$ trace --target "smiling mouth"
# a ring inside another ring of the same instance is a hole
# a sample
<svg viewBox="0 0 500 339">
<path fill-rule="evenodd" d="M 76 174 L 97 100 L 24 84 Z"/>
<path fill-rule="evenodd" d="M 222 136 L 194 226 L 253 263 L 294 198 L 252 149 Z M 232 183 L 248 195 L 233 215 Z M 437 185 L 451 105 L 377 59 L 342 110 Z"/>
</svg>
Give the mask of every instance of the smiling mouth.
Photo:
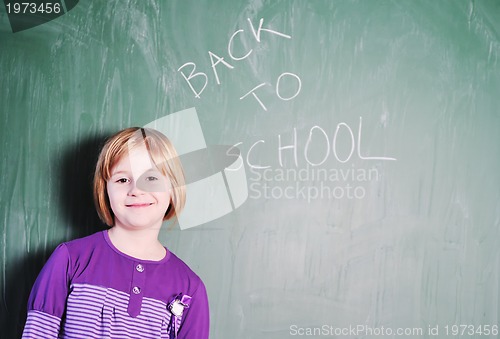
<svg viewBox="0 0 500 339">
<path fill-rule="evenodd" d="M 126 207 L 135 208 L 141 208 L 148 207 L 154 204 L 152 203 L 135 203 L 133 204 L 127 204 Z"/>
</svg>

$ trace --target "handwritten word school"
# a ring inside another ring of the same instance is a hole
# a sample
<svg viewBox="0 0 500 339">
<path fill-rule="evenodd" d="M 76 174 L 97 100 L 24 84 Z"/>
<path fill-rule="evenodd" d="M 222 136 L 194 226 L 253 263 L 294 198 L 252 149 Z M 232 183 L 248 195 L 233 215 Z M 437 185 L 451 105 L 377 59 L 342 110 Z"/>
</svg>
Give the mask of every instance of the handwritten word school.
<svg viewBox="0 0 500 339">
<path fill-rule="evenodd" d="M 370 156 L 362 153 L 362 117 L 359 117 L 359 122 L 356 137 L 353 129 L 347 123 L 343 122 L 338 123 L 333 134 L 331 140 L 326 130 L 320 126 L 316 125 L 310 128 L 303 147 L 299 147 L 298 140 L 297 129 L 293 127 L 292 142 L 287 144 L 282 139 L 282 135 L 278 133 L 277 140 L 277 146 L 273 147 L 273 143 L 262 139 L 252 143 L 248 149 L 245 159 L 238 153 L 231 153 L 231 149 L 239 149 L 243 144 L 243 142 L 235 143 L 228 152 L 229 156 L 240 157 L 243 163 L 245 161 L 249 168 L 259 170 L 266 169 L 278 166 L 280 168 L 288 167 L 292 164 L 296 169 L 302 165 L 299 160 L 299 149 L 302 149 L 302 158 L 307 166 L 314 167 L 323 165 L 332 153 L 335 160 L 339 163 L 348 163 L 356 158 L 362 161 L 396 161 L 397 159 L 393 157 L 383 156 Z M 277 154 L 278 164 L 257 164 L 252 158 L 262 158 L 253 154 L 259 152 L 259 148 L 263 150 L 275 149 Z M 321 160 L 313 160 L 310 151 L 319 149 L 321 148 L 325 150 Z M 347 155 L 340 155 L 339 147 L 349 145 L 349 150 Z M 289 165 L 285 165 L 285 161 L 286 153 L 292 157 L 288 160 Z M 313 136 L 316 141 L 313 143 Z"/>
</svg>

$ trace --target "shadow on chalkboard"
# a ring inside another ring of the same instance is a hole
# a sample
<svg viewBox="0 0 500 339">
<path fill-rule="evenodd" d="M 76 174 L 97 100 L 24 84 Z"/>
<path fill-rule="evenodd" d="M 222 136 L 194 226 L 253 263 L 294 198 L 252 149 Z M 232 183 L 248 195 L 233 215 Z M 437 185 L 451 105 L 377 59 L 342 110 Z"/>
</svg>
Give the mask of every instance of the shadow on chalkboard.
<svg viewBox="0 0 500 339">
<path fill-rule="evenodd" d="M 95 167 L 100 150 L 105 141 L 109 135 L 102 135 L 87 139 L 74 145 L 69 145 L 64 153 L 60 167 L 60 172 L 61 184 L 59 198 L 60 198 L 59 205 L 63 214 L 65 223 L 71 228 L 72 238 L 78 238 L 83 237 L 104 229 L 105 227 L 98 217 L 93 201 L 93 189 L 92 184 Z"/>
<path fill-rule="evenodd" d="M 60 178 L 58 197 L 59 208 L 68 227 L 69 240 L 85 236 L 104 229 L 104 225 L 100 222 L 94 207 L 92 195 L 92 182 L 95 165 L 99 151 L 107 136 L 97 136 L 85 140 L 76 144 L 67 146 L 62 155 L 53 160 L 58 174 L 52 176 Z M 44 248 L 28 253 L 24 257 L 9 263 L 9 267 L 6 271 L 5 285 L 2 292 L 3 296 L 0 308 L 0 337 L 7 339 L 21 338 L 26 318 L 28 297 L 34 283 L 44 264 L 58 243 L 51 243 Z"/>
</svg>

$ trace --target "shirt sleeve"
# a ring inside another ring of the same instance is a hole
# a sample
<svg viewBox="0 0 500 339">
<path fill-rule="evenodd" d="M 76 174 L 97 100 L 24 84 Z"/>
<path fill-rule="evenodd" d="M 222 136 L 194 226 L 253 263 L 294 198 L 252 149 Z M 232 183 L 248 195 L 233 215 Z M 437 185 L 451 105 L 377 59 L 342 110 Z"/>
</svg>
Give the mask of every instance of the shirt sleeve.
<svg viewBox="0 0 500 339">
<path fill-rule="evenodd" d="M 202 281 L 200 279 L 200 284 L 193 296 L 189 307 L 187 310 L 178 334 L 178 339 L 190 339 L 194 338 L 199 339 L 209 339 L 209 330 L 210 324 L 208 299 L 206 289 Z"/>
<path fill-rule="evenodd" d="M 66 304 L 69 288 L 69 280 L 70 259 L 68 250 L 65 244 L 60 244 L 54 251 L 42 269 L 33 286 L 28 302 L 28 313 L 22 338 L 27 339 L 35 338 L 39 339 L 44 338 L 49 338 L 53 339 L 58 337 L 62 318 L 65 311 Z"/>
</svg>

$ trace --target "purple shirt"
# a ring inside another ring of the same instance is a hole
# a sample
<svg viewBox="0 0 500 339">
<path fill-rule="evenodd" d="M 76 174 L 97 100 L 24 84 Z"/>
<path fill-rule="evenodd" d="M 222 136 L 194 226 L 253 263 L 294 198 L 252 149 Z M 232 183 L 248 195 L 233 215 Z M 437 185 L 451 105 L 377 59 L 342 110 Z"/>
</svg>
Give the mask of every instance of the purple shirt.
<svg viewBox="0 0 500 339">
<path fill-rule="evenodd" d="M 55 250 L 41 271 L 33 287 L 28 304 L 28 315 L 22 338 L 139 338 L 143 339 L 174 338 L 205 339 L 209 337 L 209 312 L 207 295 L 203 282 L 186 264 L 169 251 L 164 259 L 158 261 L 140 260 L 126 255 L 113 246 L 106 230 L 84 238 L 78 239 L 59 245 Z"/>
</svg>

